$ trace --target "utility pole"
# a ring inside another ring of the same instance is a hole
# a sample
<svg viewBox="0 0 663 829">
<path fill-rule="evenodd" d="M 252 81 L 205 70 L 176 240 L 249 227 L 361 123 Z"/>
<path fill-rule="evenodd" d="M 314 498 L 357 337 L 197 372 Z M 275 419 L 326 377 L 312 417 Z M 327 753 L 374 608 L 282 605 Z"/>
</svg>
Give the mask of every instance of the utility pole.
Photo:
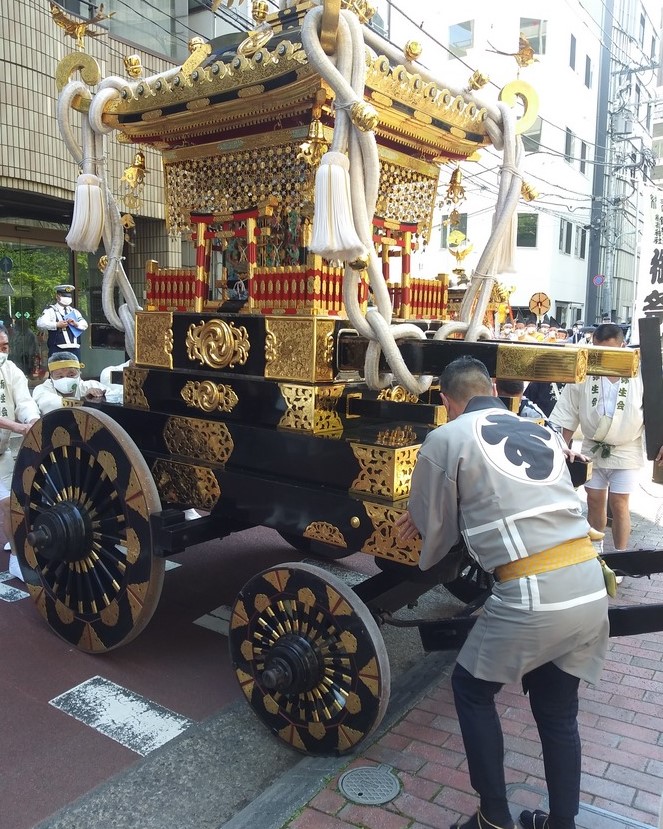
<svg viewBox="0 0 663 829">
<path fill-rule="evenodd" d="M 591 209 L 587 285 L 584 319 L 586 324 L 590 324 L 597 319 L 598 307 L 598 297 L 593 278 L 600 273 L 601 259 L 601 228 L 605 217 L 603 199 L 605 187 L 606 139 L 609 133 L 608 113 L 612 74 L 612 58 L 608 47 L 602 46 L 599 68 L 599 82 L 597 116 L 595 136 L 595 153 L 592 191 L 593 197 Z M 604 44 L 610 44 L 614 18 L 614 0 L 605 0 L 602 24 L 602 40 Z"/>
</svg>

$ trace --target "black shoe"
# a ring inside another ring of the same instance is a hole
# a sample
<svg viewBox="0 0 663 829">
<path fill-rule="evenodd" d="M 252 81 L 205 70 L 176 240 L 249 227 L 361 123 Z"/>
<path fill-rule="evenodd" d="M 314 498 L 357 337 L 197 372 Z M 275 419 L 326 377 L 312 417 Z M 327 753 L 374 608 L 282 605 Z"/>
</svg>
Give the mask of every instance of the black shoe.
<svg viewBox="0 0 663 829">
<path fill-rule="evenodd" d="M 549 815 L 541 810 L 533 810 L 535 811 L 523 810 L 519 817 L 519 821 L 523 829 L 548 829 L 548 821 Z"/>
<path fill-rule="evenodd" d="M 483 815 L 479 809 L 477 813 L 464 823 L 457 822 L 451 826 L 451 829 L 516 829 L 515 825 L 511 821 L 508 827 L 499 826 L 487 820 Z"/>
</svg>

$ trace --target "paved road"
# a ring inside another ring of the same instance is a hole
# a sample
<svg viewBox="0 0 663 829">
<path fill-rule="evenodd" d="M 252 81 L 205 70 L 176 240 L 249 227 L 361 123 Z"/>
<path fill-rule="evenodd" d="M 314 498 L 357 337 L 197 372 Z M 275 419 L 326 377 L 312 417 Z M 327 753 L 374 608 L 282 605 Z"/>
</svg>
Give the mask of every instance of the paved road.
<svg viewBox="0 0 663 829">
<path fill-rule="evenodd" d="M 82 653 L 53 635 L 17 581 L 4 572 L 7 554 L 0 554 L 0 690 L 2 697 L 0 732 L 5 767 L 0 779 L 0 829 L 56 829 L 112 826 L 162 829 L 164 813 L 177 829 L 217 827 L 242 808 L 264 787 L 302 758 L 273 739 L 242 700 L 229 664 L 224 615 L 248 577 L 269 565 L 302 558 L 273 531 L 258 528 L 191 548 L 170 561 L 161 598 L 151 623 L 135 641 L 100 657 Z M 386 628 L 384 634 L 392 671 L 396 677 L 417 663 L 424 655 L 415 629 Z M 327 565 L 351 583 L 376 571 L 373 560 L 363 554 Z M 441 587 L 427 596 L 415 611 L 404 610 L 405 616 L 431 611 L 448 598 Z"/>
</svg>

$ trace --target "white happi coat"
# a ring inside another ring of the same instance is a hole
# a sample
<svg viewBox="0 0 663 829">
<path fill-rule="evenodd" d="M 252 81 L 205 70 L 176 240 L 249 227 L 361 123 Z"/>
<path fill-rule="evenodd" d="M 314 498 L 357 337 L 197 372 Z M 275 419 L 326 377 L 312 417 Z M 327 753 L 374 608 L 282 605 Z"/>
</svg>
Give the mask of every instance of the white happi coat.
<svg viewBox="0 0 663 829">
<path fill-rule="evenodd" d="M 603 402 L 610 380 L 595 376 L 588 377 L 582 384 L 566 384 L 550 416 L 551 423 L 574 432 L 580 426 L 583 435 L 582 452 L 591 458 L 596 467 L 611 469 L 639 469 L 643 463 L 643 449 L 642 438 L 644 427 L 642 379 L 639 375 L 633 378 L 619 378 L 617 404 L 613 416 L 603 415 Z M 610 454 L 605 458 L 600 448 L 596 451 L 592 451 L 599 444 L 610 446 Z"/>
<path fill-rule="evenodd" d="M 57 391 L 51 378 L 47 378 L 44 382 L 34 388 L 32 395 L 42 415 L 63 407 L 65 398 L 71 401 L 81 401 L 91 389 L 100 389 L 106 392 L 111 388 L 116 389 L 115 385 L 109 387 L 95 380 L 80 380 L 74 393 L 66 398 L 61 393 Z"/>
<path fill-rule="evenodd" d="M 496 397 L 474 397 L 460 417 L 430 433 L 421 447 L 414 471 L 408 509 L 423 538 L 420 567 L 427 570 L 444 557 L 462 536 L 470 553 L 485 571 L 492 573 L 499 566 L 587 535 L 589 527 L 571 482 L 559 436 L 554 431 L 508 411 Z M 458 657 L 458 662 L 476 678 L 503 683 L 519 681 L 523 675 L 550 660 L 566 672 L 595 683 L 600 675 L 608 637 L 607 596 L 600 563 L 595 559 L 541 574 L 496 583 Z"/>
<path fill-rule="evenodd" d="M 26 376 L 17 365 L 10 360 L 6 360 L 4 365 L 0 366 L 0 415 L 21 423 L 27 423 L 40 417 L 39 410 L 31 397 Z M 11 431 L 4 429 L 0 429 L 0 454 L 4 453 L 8 447 Z"/>
</svg>

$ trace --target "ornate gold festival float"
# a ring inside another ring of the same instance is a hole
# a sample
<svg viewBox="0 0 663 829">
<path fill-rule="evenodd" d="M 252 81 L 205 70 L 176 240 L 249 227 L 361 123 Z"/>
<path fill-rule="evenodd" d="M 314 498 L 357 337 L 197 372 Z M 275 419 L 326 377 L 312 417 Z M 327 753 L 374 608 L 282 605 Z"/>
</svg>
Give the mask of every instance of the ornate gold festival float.
<svg viewBox="0 0 663 829">
<path fill-rule="evenodd" d="M 443 85 L 415 62 L 421 48 L 411 41 L 401 53 L 365 25 L 373 12 L 363 0 L 288 3 L 271 15 L 265 2 L 253 2 L 254 28 L 217 48 L 197 37 L 183 66 L 146 78 L 135 55 L 126 60 L 128 77 L 102 79 L 96 62 L 80 51 L 64 58 L 58 70 L 62 138 L 82 166 L 69 242 L 74 249 L 96 251 L 102 234 L 107 249 L 103 305 L 110 322 L 123 331 L 132 362 L 124 371 L 124 405 L 100 404 L 53 412 L 32 428 L 17 459 L 11 503 L 13 533 L 28 588 L 53 631 L 83 650 L 100 653 L 128 642 L 148 623 L 159 597 L 166 556 L 192 544 L 256 525 L 272 526 L 299 551 L 335 558 L 361 551 L 374 557 L 385 572 L 353 591 L 319 568 L 293 562 L 258 575 L 244 587 L 232 611 L 230 641 L 238 680 L 252 707 L 277 735 L 300 750 L 315 753 L 346 752 L 379 724 L 389 696 L 389 667 L 377 622 L 441 581 L 467 602 L 485 589 L 486 579 L 460 555 L 424 579 L 418 569 L 419 541 L 399 541 L 393 523 L 405 507 L 417 451 L 427 433 L 446 419 L 432 378 L 455 356 L 467 352 L 484 360 L 493 376 L 574 382 L 584 379 L 588 350 L 490 341 L 483 321 L 491 303 L 500 304 L 495 279 L 511 259 L 506 238 L 522 189 L 520 132 L 536 116 L 536 95 L 525 82 L 513 81 L 492 104 L 478 98 L 486 79 L 476 72 L 461 90 Z M 412 276 L 412 253 L 429 239 L 440 171 L 498 142 L 505 158 L 492 238 L 451 318 L 446 276 Z M 195 268 L 170 268 L 150 259 L 144 307 L 136 300 L 122 267 L 123 221 L 96 160 L 104 157 L 104 136 L 111 131 L 138 150 L 124 183 L 135 189 L 145 180 L 141 146 L 162 151 L 168 231 L 193 240 Z M 592 373 L 636 371 L 634 352 L 593 356 Z M 517 97 L 525 104 L 517 125 L 511 109 Z M 200 518 L 184 521 L 184 509 L 200 510 Z M 81 139 L 69 120 L 75 116 L 81 120 Z"/>
</svg>

